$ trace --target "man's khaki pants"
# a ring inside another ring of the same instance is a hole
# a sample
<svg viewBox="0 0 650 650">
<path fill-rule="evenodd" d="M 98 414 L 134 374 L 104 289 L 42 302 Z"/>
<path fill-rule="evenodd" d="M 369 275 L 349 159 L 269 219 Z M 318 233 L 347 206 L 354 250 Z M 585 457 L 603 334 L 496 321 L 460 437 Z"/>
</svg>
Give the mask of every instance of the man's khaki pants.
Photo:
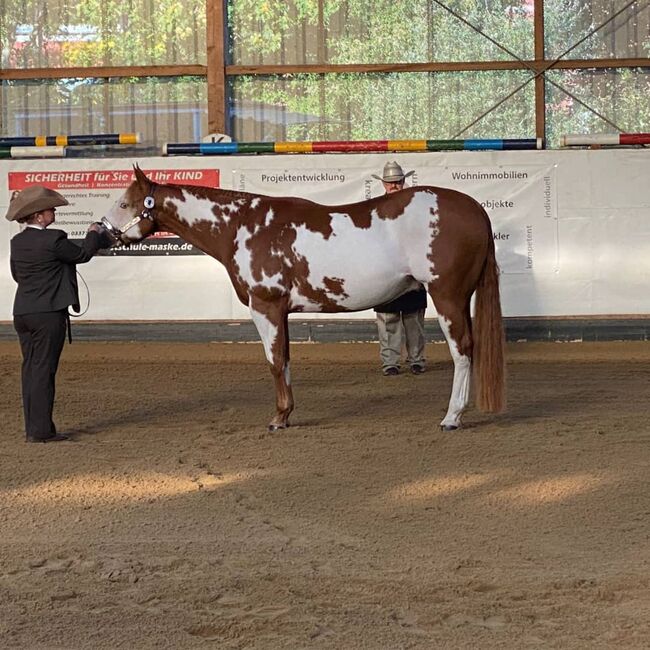
<svg viewBox="0 0 650 650">
<path fill-rule="evenodd" d="M 410 366 L 417 365 L 424 366 L 425 362 L 424 353 L 425 348 L 424 321 L 425 309 L 410 313 L 386 313 L 376 312 L 380 349 L 380 356 L 384 373 L 389 368 L 399 368 L 402 346 L 405 345 L 406 351 L 406 363 Z"/>
</svg>

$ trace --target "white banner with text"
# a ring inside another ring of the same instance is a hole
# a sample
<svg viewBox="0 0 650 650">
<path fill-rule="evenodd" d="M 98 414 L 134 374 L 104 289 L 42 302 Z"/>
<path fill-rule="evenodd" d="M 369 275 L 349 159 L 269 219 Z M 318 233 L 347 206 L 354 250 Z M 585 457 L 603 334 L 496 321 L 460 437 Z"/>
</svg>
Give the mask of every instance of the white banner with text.
<svg viewBox="0 0 650 650">
<path fill-rule="evenodd" d="M 0 160 L 0 211 L 5 214 L 12 192 L 39 183 L 61 192 L 71 203 L 57 210 L 57 223 L 73 240 L 82 238 L 89 224 L 102 218 L 133 179 L 133 163 L 138 163 L 153 182 L 198 185 L 278 196 L 297 196 L 332 206 L 365 200 L 384 192 L 378 177 L 386 162 L 396 160 L 410 175 L 406 184 L 449 187 L 471 195 L 484 206 L 492 222 L 500 268 L 503 308 L 505 316 L 546 316 L 650 314 L 647 286 L 650 275 L 650 152 L 644 150 L 448 152 L 385 154 L 315 154 L 121 159 Z M 170 233 L 161 233 L 130 248 L 108 252 L 78 268 L 89 288 L 90 307 L 83 318 L 91 320 L 238 320 L 250 317 L 247 308 L 239 302 L 222 265 Z M 0 320 L 10 320 L 15 284 L 9 272 L 9 242 L 20 226 L 1 219 L 0 224 Z M 337 315 L 299 315 L 303 318 L 374 318 L 372 311 Z"/>
</svg>

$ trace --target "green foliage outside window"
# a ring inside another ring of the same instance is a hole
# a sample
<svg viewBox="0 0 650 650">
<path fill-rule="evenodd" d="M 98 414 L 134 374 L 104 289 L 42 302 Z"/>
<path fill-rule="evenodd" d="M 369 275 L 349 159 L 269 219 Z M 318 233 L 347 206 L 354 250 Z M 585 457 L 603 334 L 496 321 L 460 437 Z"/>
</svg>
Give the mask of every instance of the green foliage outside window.
<svg viewBox="0 0 650 650">
<path fill-rule="evenodd" d="M 81 0 L 74 2 L 67 0 L 0 0 L 0 42 L 2 46 L 2 67 L 11 68 L 97 66 L 112 65 L 147 65 L 189 63 L 206 63 L 206 19 L 205 2 L 184 3 L 176 0 Z"/>
<path fill-rule="evenodd" d="M 535 136 L 534 72 L 523 69 L 452 72 L 372 72 L 349 74 L 295 74 L 229 76 L 232 134 L 239 140 L 416 139 L 462 137 L 531 137 Z M 534 60 L 533 0 L 314 0 L 229 0 L 227 7 L 229 38 L 227 45 L 228 63 L 235 65 L 370 64 Z M 206 3 L 173 0 L 0 0 L 0 66 L 9 68 L 206 64 Z M 162 132 L 186 140 L 197 140 L 205 126 L 206 78 L 132 78 L 5 82 L 0 89 L 0 131 L 10 135 L 26 114 L 72 114 L 96 109 L 105 123 L 119 123 L 121 110 L 146 113 L 188 110 L 195 118 L 153 130 L 152 136 L 162 142 Z M 650 130 L 648 98 L 650 66 L 600 70 L 552 70 L 546 73 L 546 101 L 547 141 L 554 146 L 564 132 Z M 638 1 L 590 35 L 626 4 L 605 0 L 544 0 L 545 59 L 637 58 L 650 56 L 650 5 Z"/>
<path fill-rule="evenodd" d="M 254 77 L 233 79 L 234 129 L 238 139 L 339 139 L 489 137 L 533 137 L 535 132 L 532 70 L 441 73 L 412 73 Z M 253 0 L 230 0 L 231 63 L 244 65 L 322 63 L 414 63 L 432 61 L 496 61 L 534 58 L 532 0 L 448 0 L 443 4 L 484 34 L 472 29 L 433 0 L 398 3 L 387 0 L 326 0 L 323 4 L 322 25 L 319 29 L 318 0 L 260 3 Z M 555 146 L 564 132 L 615 131 L 614 126 L 591 112 L 579 99 L 625 131 L 649 130 L 647 70 L 623 69 L 616 71 L 565 71 L 548 73 L 548 78 L 571 93 L 547 83 L 547 142 Z M 650 53 L 650 8 L 633 6 L 592 35 L 588 35 L 620 8 L 607 0 L 545 0 L 545 46 L 548 60 L 566 54 L 564 58 L 643 57 Z M 282 107 L 293 119 L 280 124 L 274 107 Z M 257 109 L 257 120 L 239 118 Z M 487 109 L 498 104 L 495 110 L 482 117 Z M 609 82 L 594 83 L 594 76 Z M 508 97 L 520 85 L 522 89 Z"/>
<path fill-rule="evenodd" d="M 232 62 L 237 64 L 314 63 L 410 63 L 438 61 L 503 60 L 512 57 L 464 24 L 432 0 L 415 0 L 411 2 L 397 2 L 389 0 L 332 0 L 323 2 L 323 26 L 318 25 L 318 0 L 283 2 L 258 2 L 254 0 L 231 0 L 229 7 Z M 452 0 L 445 3 L 454 11 L 521 58 L 531 58 L 533 54 L 533 27 L 529 15 L 509 9 L 512 3 L 499 0 Z"/>
<path fill-rule="evenodd" d="M 266 77 L 240 77 L 233 85 L 234 108 L 237 126 L 242 130 L 242 140 L 264 139 L 269 140 L 407 139 L 452 138 L 465 128 L 469 118 L 477 118 L 488 106 L 496 103 L 527 80 L 530 75 L 520 71 L 491 71 L 487 72 L 441 73 L 437 74 L 421 73 L 319 75 L 301 75 Z M 503 120 L 509 125 L 508 137 L 530 137 L 529 125 L 534 125 L 533 84 L 527 84 L 497 112 L 488 114 L 474 127 L 458 137 L 499 137 Z M 270 106 L 282 106 L 303 119 L 297 122 L 278 123 Z M 256 120 L 238 119 L 239 106 L 251 103 L 256 110 Z M 259 124 L 265 120 L 265 128 L 261 131 Z"/>
</svg>

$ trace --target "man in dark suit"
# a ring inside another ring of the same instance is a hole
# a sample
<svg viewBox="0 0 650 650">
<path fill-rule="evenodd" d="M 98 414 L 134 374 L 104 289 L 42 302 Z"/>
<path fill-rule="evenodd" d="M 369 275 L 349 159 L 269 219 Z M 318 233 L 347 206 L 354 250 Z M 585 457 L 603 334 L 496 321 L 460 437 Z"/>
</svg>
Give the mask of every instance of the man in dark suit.
<svg viewBox="0 0 650 650">
<path fill-rule="evenodd" d="M 81 246 L 69 241 L 65 231 L 47 228 L 55 221 L 55 207 L 68 205 L 68 201 L 59 193 L 41 186 L 31 186 L 14 195 L 5 218 L 25 224 L 25 228 L 11 239 L 10 265 L 12 276 L 18 285 L 13 308 L 14 326 L 19 338 L 23 358 L 22 371 L 22 391 L 26 436 L 27 442 L 48 442 L 66 440 L 68 436 L 58 435 L 52 417 L 55 393 L 55 378 L 69 322 L 68 307 L 73 306 L 74 311 L 80 311 L 75 265 L 89 261 L 100 248 L 109 247 L 112 242 L 100 224 L 91 224 Z"/>
</svg>

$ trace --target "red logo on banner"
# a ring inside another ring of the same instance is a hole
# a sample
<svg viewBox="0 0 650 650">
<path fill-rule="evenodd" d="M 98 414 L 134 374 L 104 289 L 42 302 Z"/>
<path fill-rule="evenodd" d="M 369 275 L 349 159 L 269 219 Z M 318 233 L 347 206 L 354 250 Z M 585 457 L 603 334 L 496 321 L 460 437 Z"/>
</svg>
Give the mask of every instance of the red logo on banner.
<svg viewBox="0 0 650 650">
<path fill-rule="evenodd" d="M 24 189 L 33 185 L 41 185 L 58 191 L 76 189 L 125 189 L 134 179 L 134 172 L 130 170 L 80 171 L 46 171 L 8 172 L 8 187 L 10 191 Z M 155 169 L 145 170 L 145 174 L 154 182 L 203 186 L 212 187 L 219 187 L 220 174 L 218 169 Z"/>
</svg>

